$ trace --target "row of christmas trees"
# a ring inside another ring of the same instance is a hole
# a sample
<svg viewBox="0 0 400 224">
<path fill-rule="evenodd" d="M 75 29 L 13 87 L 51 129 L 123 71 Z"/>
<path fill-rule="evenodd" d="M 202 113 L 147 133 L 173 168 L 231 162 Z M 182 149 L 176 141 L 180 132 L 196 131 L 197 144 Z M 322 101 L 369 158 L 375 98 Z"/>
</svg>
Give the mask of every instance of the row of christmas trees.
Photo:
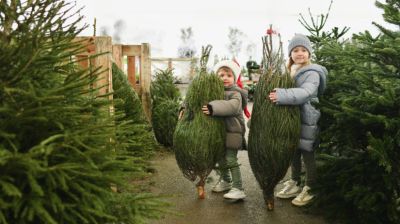
<svg viewBox="0 0 400 224">
<path fill-rule="evenodd" d="M 81 70 L 70 57 L 83 49 L 72 41 L 82 30 L 76 26 L 80 18 L 71 23 L 64 23 L 73 12 L 69 4 L 58 0 L 42 0 L 33 2 L 10 1 L 2 3 L 0 41 L 0 118 L 0 209 L 0 223 L 100 223 L 111 222 L 140 223 L 147 217 L 156 217 L 164 204 L 150 195 L 140 194 L 125 183 L 127 177 L 143 175 L 145 164 L 142 160 L 147 157 L 153 146 L 150 129 L 140 114 L 137 97 L 117 67 L 113 65 L 114 100 L 115 114 L 110 114 L 111 102 L 105 97 L 98 96 L 96 89 L 87 87 L 96 80 L 99 70 Z M 356 34 L 349 40 L 344 41 L 340 39 L 346 29 L 340 32 L 336 28 L 329 32 L 322 32 L 322 27 L 308 26 L 312 40 L 315 44 L 316 62 L 327 67 L 330 72 L 328 88 L 320 106 L 323 114 L 320 154 L 319 186 L 315 189 L 318 194 L 315 205 L 333 217 L 356 223 L 396 223 L 400 221 L 400 115 L 399 30 L 390 30 L 376 24 L 382 33 L 375 38 L 368 32 Z M 376 3 L 383 11 L 385 20 L 399 28 L 399 0 L 387 0 L 386 4 Z M 174 92 L 172 99 L 171 105 L 176 105 L 176 96 Z M 119 193 L 112 192 L 113 186 L 117 186 Z M 167 108 L 169 104 L 163 102 L 155 105 L 163 105 Z"/>
<path fill-rule="evenodd" d="M 113 75 L 113 103 L 107 95 L 100 95 L 94 84 L 102 71 L 97 68 L 83 69 L 78 66 L 73 56 L 84 50 L 80 43 L 72 41 L 84 29 L 76 26 L 82 19 L 71 3 L 60 0 L 16 1 L 1 1 L 0 14 L 0 185 L 0 223 L 143 223 L 148 218 L 158 217 L 166 205 L 159 198 L 141 191 L 130 180 L 141 177 L 146 174 L 146 162 L 156 146 L 151 129 L 144 118 L 139 99 L 128 83 L 124 74 L 114 64 L 112 69 Z"/>
<path fill-rule="evenodd" d="M 400 223 L 400 77 L 400 0 L 388 0 L 384 3 L 376 2 L 376 6 L 382 9 L 384 20 L 389 23 L 394 25 L 395 29 L 391 30 L 374 23 L 380 31 L 379 35 L 374 37 L 367 31 L 353 35 L 350 39 L 344 41 L 342 37 L 348 30 L 347 26 L 341 30 L 335 28 L 330 31 L 323 31 L 327 15 L 322 16 L 321 24 L 309 23 L 302 17 L 300 21 L 310 32 L 310 38 L 314 44 L 316 62 L 325 66 L 329 71 L 329 79 L 328 88 L 319 106 L 323 114 L 321 124 L 322 128 L 319 155 L 319 174 L 318 185 L 315 189 L 318 196 L 313 206 L 320 208 L 324 214 L 337 220 L 342 220 L 346 223 Z"/>
</svg>

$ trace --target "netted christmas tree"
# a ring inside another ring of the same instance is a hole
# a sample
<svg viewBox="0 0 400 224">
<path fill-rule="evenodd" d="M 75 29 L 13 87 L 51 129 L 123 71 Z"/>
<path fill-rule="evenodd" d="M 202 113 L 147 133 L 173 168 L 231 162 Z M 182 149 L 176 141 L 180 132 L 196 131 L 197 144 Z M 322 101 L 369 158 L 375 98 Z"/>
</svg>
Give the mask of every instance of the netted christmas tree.
<svg viewBox="0 0 400 224">
<path fill-rule="evenodd" d="M 330 71 L 330 83 L 325 96 L 321 98 L 322 124 L 321 140 L 318 171 L 319 175 L 314 191 L 318 196 L 315 200 L 314 206 L 324 212 L 327 216 L 345 223 L 400 223 L 400 122 L 399 118 L 400 96 L 400 0 L 389 0 L 384 3 L 376 2 L 377 6 L 385 11 L 383 15 L 386 22 L 393 24 L 398 29 L 390 30 L 378 24 L 374 23 L 380 31 L 380 35 L 374 36 L 368 31 L 353 35 L 351 39 L 345 41 L 336 39 L 334 34 L 335 30 L 328 32 L 311 33 L 311 40 L 319 40 L 318 52 L 320 63 L 327 66 Z M 317 30 L 315 26 L 310 26 L 310 30 Z"/>
<path fill-rule="evenodd" d="M 207 177 L 215 166 L 215 165 L 223 155 L 225 143 L 225 126 L 222 118 L 211 117 L 203 114 L 201 107 L 207 104 L 211 101 L 224 99 L 224 88 L 223 83 L 218 76 L 213 73 L 208 73 L 206 67 L 211 49 L 211 45 L 206 47 L 202 49 L 201 64 L 200 72 L 194 78 L 188 89 L 185 101 L 185 107 L 183 117 L 178 122 L 174 135 L 174 146 L 175 154 L 178 165 L 185 177 L 191 181 L 197 181 L 196 185 L 198 189 L 198 195 L 201 199 L 205 198 L 204 185 Z"/>
<path fill-rule="evenodd" d="M 152 106 L 152 124 L 155 135 L 158 142 L 163 145 L 169 147 L 173 145 L 173 134 L 175 130 L 178 119 L 178 113 L 180 106 L 180 94 L 179 89 L 175 86 L 174 81 L 173 72 L 170 68 L 165 70 L 160 70 L 156 72 L 155 80 L 152 82 L 150 90 L 151 90 Z"/>
<path fill-rule="evenodd" d="M 285 175 L 289 166 L 300 139 L 300 115 L 298 106 L 287 106 L 277 105 L 268 99 L 268 94 L 276 88 L 289 88 L 294 87 L 294 81 L 290 76 L 286 70 L 283 58 L 282 43 L 279 44 L 279 49 L 273 50 L 272 36 L 273 34 L 271 31 L 267 36 L 263 37 L 263 50 L 264 54 L 263 61 L 264 69 L 256 88 L 254 96 L 254 102 L 249 135 L 248 152 L 250 164 L 253 172 L 260 186 L 263 191 L 264 199 L 267 204 L 267 210 L 274 210 L 274 188 Z"/>
<path fill-rule="evenodd" d="M 11 1 L 0 2 L 0 210 L 0 223 L 18 224 L 35 223 L 143 223 L 144 219 L 158 216 L 164 204 L 153 196 L 132 193 L 128 191 L 116 193 L 111 190 L 113 185 L 122 190 L 129 189 L 124 179 L 128 175 L 143 172 L 140 164 L 134 162 L 137 158 L 132 156 L 130 152 L 119 147 L 125 144 L 124 140 L 116 137 L 121 126 L 116 124 L 109 95 L 101 95 L 100 86 L 96 87 L 100 75 L 105 70 L 100 68 L 80 69 L 74 56 L 85 52 L 86 48 L 74 39 L 83 28 L 76 27 L 82 19 L 71 4 L 61 0 Z"/>
</svg>

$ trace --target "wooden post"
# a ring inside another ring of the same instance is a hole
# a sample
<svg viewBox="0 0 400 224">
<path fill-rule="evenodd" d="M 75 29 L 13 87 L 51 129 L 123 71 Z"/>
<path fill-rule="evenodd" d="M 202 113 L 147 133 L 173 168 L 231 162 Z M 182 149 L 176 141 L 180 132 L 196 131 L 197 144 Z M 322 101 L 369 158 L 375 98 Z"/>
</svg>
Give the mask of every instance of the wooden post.
<svg viewBox="0 0 400 224">
<path fill-rule="evenodd" d="M 87 69 L 89 65 L 89 63 L 88 56 L 86 55 L 77 55 L 76 58 L 78 62 L 79 66 L 80 66 L 85 69 Z"/>
<path fill-rule="evenodd" d="M 99 75 L 99 79 L 96 84 L 96 87 L 99 88 L 99 95 L 103 95 L 108 94 L 111 90 L 112 92 L 112 69 L 111 62 L 112 42 L 111 37 L 107 36 L 104 36 L 100 37 L 95 37 L 95 41 L 96 51 L 97 54 L 101 53 L 105 53 L 104 54 L 98 55 L 95 59 L 95 66 L 97 67 L 101 67 L 101 69 L 102 73 Z M 112 95 L 110 95 L 109 98 L 112 99 Z"/>
<path fill-rule="evenodd" d="M 135 87 L 135 89 L 139 96 L 141 96 L 142 92 L 142 56 L 138 56 L 139 63 L 138 67 L 139 71 L 139 79 Z"/>
<path fill-rule="evenodd" d="M 151 70 L 150 49 L 150 45 L 147 43 L 142 43 L 141 54 L 141 61 L 140 65 L 141 69 L 141 83 L 140 83 L 142 91 L 141 95 L 142 97 L 142 102 L 145 114 L 149 122 L 151 121 L 151 112 L 150 108 L 151 104 L 150 97 L 150 90 L 151 74 Z"/>
<path fill-rule="evenodd" d="M 111 62 L 111 58 L 112 46 L 111 37 L 105 36 L 101 36 L 97 37 L 76 37 L 74 41 L 80 42 L 86 47 L 86 51 L 76 55 L 77 59 L 81 61 L 77 63 L 84 68 L 88 68 L 90 64 L 95 67 L 101 67 L 100 69 L 101 73 L 98 78 L 97 82 L 93 84 L 93 88 L 100 88 L 98 94 L 101 96 L 109 93 L 112 89 L 112 79 Z M 95 54 L 102 54 L 93 58 L 89 57 Z M 108 99 L 112 99 L 112 95 L 110 95 Z"/>
<path fill-rule="evenodd" d="M 168 69 L 172 70 L 172 60 L 170 57 L 168 60 Z"/>
<path fill-rule="evenodd" d="M 132 88 L 136 89 L 136 57 L 134 56 L 129 56 L 128 55 L 127 60 L 128 58 L 127 65 L 128 80 L 132 87 Z"/>
<path fill-rule="evenodd" d="M 120 44 L 116 44 L 112 46 L 113 58 L 116 65 L 122 70 L 124 70 L 123 68 L 123 64 L 122 59 L 123 61 L 122 49 L 122 45 Z"/>
<path fill-rule="evenodd" d="M 127 56 L 127 64 L 128 70 L 127 68 L 128 76 L 128 80 L 133 88 L 134 88 L 135 92 L 139 95 L 141 94 L 141 85 L 140 87 L 141 78 L 138 79 L 140 80 L 136 80 L 136 76 L 137 70 L 136 68 L 137 64 L 136 60 L 139 58 L 142 52 L 142 46 L 140 45 L 122 45 L 122 54 L 123 56 Z M 139 59 L 139 61 L 139 66 L 141 63 Z M 140 73 L 140 66 L 139 68 L 139 75 Z M 137 83 L 138 81 L 139 85 Z"/>
<path fill-rule="evenodd" d="M 85 48 L 85 51 L 80 53 L 79 55 L 76 55 L 76 59 L 78 62 L 78 66 L 79 64 L 82 68 L 87 69 L 89 66 L 89 56 L 95 53 L 96 52 L 96 48 L 93 37 L 77 37 L 73 40 L 76 42 L 80 42 Z"/>
</svg>

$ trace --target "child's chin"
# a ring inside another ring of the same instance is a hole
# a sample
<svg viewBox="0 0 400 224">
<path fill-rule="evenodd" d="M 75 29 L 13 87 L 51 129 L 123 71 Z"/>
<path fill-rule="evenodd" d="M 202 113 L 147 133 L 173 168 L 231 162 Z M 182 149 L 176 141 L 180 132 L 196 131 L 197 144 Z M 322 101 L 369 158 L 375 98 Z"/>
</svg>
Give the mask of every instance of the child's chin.
<svg viewBox="0 0 400 224">
<path fill-rule="evenodd" d="M 224 87 L 230 87 L 234 84 L 224 84 Z"/>
</svg>

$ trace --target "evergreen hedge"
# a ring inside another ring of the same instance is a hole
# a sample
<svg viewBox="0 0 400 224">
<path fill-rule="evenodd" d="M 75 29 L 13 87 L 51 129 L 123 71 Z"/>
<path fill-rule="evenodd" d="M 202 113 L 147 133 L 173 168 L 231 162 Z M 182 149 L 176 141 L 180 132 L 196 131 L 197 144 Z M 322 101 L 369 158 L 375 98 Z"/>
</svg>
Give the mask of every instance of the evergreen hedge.
<svg viewBox="0 0 400 224">
<path fill-rule="evenodd" d="M 127 77 L 118 67 L 115 63 L 112 64 L 113 84 L 113 92 L 114 104 L 116 112 L 116 120 L 117 124 L 124 124 L 125 129 L 119 129 L 118 136 L 120 138 L 128 141 L 125 146 L 127 150 L 131 152 L 135 155 L 146 159 L 153 155 L 154 149 L 158 148 L 154 138 L 154 134 L 149 123 L 146 119 L 140 98 L 128 82 Z"/>
<path fill-rule="evenodd" d="M 400 30 L 389 30 L 375 23 L 380 32 L 379 36 L 373 36 L 367 31 L 353 35 L 351 39 L 344 41 L 339 39 L 338 29 L 334 28 L 331 32 L 322 32 L 322 27 L 312 34 L 311 39 L 315 43 L 318 62 L 326 66 L 330 72 L 329 85 L 320 105 L 322 113 L 321 125 L 322 129 L 318 171 L 319 176 L 314 191 L 317 195 L 314 206 L 322 211 L 326 216 L 345 223 L 400 223 L 400 122 L 399 118 L 400 98 L 400 53 Z M 384 9 L 384 19 L 398 27 L 400 23 L 399 10 L 400 0 L 390 0 L 385 3 L 376 2 L 377 7 Z"/>
</svg>

